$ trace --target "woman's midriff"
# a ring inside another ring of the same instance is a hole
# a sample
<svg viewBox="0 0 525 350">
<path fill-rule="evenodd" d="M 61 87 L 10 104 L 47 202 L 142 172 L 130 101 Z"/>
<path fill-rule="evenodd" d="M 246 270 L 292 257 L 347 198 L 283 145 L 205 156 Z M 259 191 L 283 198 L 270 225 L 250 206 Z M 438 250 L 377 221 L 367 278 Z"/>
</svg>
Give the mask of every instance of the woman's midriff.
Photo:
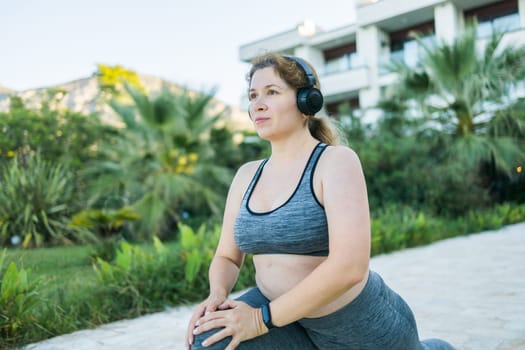
<svg viewBox="0 0 525 350">
<path fill-rule="evenodd" d="M 327 258 L 326 257 L 308 256 L 288 254 L 272 254 L 270 255 L 255 255 L 253 259 L 256 270 L 256 282 L 258 287 L 261 291 L 268 299 L 273 300 L 285 293 L 299 283 Z M 366 285 L 367 280 L 366 276 L 365 278 L 335 300 L 314 312 L 306 316 L 313 318 L 325 316 L 343 307 L 356 298 Z"/>
</svg>

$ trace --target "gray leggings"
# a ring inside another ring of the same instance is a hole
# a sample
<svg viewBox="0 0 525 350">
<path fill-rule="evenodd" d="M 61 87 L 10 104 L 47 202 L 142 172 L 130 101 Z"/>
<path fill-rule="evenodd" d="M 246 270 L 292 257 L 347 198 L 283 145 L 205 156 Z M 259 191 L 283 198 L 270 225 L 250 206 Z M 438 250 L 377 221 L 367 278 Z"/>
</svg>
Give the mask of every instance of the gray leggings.
<svg viewBox="0 0 525 350">
<path fill-rule="evenodd" d="M 236 349 L 243 350 L 271 350 L 275 349 L 328 350 L 455 350 L 452 346 L 444 341 L 436 339 L 425 340 L 420 342 L 413 313 L 403 299 L 388 287 L 377 273 L 370 271 L 369 278 L 365 287 L 358 297 L 342 308 L 326 316 L 318 318 L 304 318 L 284 327 L 271 329 L 267 334 L 241 343 Z M 237 299 L 246 303 L 253 307 L 258 307 L 269 300 L 261 294 L 259 288 L 252 288 Z M 227 338 L 209 347 L 201 347 L 201 342 L 218 330 L 213 330 L 206 333 L 196 336 L 191 349 L 196 350 L 200 349 L 223 350 L 232 338 Z"/>
</svg>

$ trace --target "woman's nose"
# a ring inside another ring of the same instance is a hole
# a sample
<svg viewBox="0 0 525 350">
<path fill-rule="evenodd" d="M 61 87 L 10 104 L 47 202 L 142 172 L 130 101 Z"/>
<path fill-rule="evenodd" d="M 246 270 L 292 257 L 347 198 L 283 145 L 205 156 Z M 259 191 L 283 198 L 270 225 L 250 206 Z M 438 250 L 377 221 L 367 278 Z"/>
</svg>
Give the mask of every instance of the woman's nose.
<svg viewBox="0 0 525 350">
<path fill-rule="evenodd" d="M 257 97 L 256 99 L 252 100 L 252 104 L 251 102 L 254 111 L 263 110 L 267 107 L 266 106 L 264 99 L 261 97 Z"/>
</svg>

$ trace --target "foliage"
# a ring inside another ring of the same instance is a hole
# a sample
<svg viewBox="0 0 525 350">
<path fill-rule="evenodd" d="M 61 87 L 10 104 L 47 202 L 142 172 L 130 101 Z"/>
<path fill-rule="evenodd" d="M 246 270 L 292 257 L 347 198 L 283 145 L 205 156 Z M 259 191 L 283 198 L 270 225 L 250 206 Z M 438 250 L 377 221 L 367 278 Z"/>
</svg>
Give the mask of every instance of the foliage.
<svg viewBox="0 0 525 350">
<path fill-rule="evenodd" d="M 209 143 L 215 154 L 213 161 L 216 165 L 225 167 L 229 169 L 236 170 L 243 164 L 249 161 L 266 157 L 270 155 L 269 143 L 259 137 L 253 132 L 246 131 L 240 132 L 238 131 L 234 133 L 227 128 L 213 128 L 210 133 Z"/>
<path fill-rule="evenodd" d="M 397 138 L 388 134 L 372 135 L 365 143 L 355 145 L 362 162 L 364 171 L 367 181 L 367 188 L 369 196 L 370 208 L 380 208 L 387 203 L 394 202 L 415 207 L 431 204 L 425 201 L 425 193 L 431 184 L 429 175 L 435 165 L 433 160 L 427 157 L 428 152 L 425 143 L 421 143 L 412 137 Z"/>
<path fill-rule="evenodd" d="M 514 205 L 506 204 L 498 205 L 492 208 L 469 210 L 465 215 L 454 218 L 439 216 L 435 216 L 424 211 L 419 211 L 406 206 L 390 203 L 374 213 L 371 220 L 372 240 L 372 255 L 381 254 L 410 247 L 419 246 L 447 238 L 475 233 L 480 231 L 496 229 L 506 225 L 525 221 L 525 205 Z"/>
<path fill-rule="evenodd" d="M 86 209 L 74 215 L 68 225 L 90 237 L 94 243 L 90 253 L 90 257 L 94 262 L 98 257 L 111 262 L 114 258 L 120 241 L 132 238 L 129 227 L 129 223 L 138 220 L 140 217 L 132 207 L 127 206 L 119 209 Z"/>
<path fill-rule="evenodd" d="M 24 157 L 33 153 L 40 153 L 42 158 L 54 162 L 60 162 L 74 170 L 79 169 L 86 162 L 99 156 L 101 142 L 108 142 L 114 135 L 114 129 L 102 124 L 96 115 L 85 115 L 67 110 L 61 110 L 46 108 L 35 110 L 26 108 L 23 101 L 19 97 L 11 96 L 11 107 L 9 112 L 0 112 L 0 162 L 5 162 L 17 157 Z"/>
<path fill-rule="evenodd" d="M 10 112 L 0 113 L 0 182 L 2 186 L 0 193 L 0 245 L 5 245 L 13 236 L 15 244 L 20 236 L 24 241 L 26 247 L 47 244 L 67 243 L 87 239 L 86 235 L 73 235 L 73 230 L 65 226 L 70 216 L 88 196 L 86 189 L 89 178 L 80 176 L 79 170 L 90 160 L 100 157 L 100 146 L 103 142 L 107 145 L 111 145 L 111 140 L 115 135 L 115 129 L 102 124 L 97 115 L 85 115 L 58 108 L 58 104 L 65 92 L 58 89 L 48 89 L 40 109 L 28 109 L 21 98 L 11 95 Z"/>
<path fill-rule="evenodd" d="M 166 307 L 202 300 L 208 293 L 207 272 L 219 233 L 219 225 L 207 228 L 194 230 L 186 226 L 179 228 L 182 233 L 177 241 L 165 243 L 155 240 L 153 244 L 132 245 L 121 241 L 117 254 L 118 258 L 111 261 L 100 260 L 95 266 L 96 274 L 88 267 L 90 247 L 60 247 L 30 250 L 9 250 L 6 260 L 29 266 L 39 279 L 47 279 L 45 288 L 41 288 L 40 296 L 45 295 L 46 302 L 40 302 L 33 310 L 35 327 L 19 329 L 16 338 L 17 345 L 21 345 L 80 329 L 89 328 L 99 324 L 160 310 Z M 504 204 L 482 210 L 473 210 L 466 215 L 455 219 L 435 216 L 430 213 L 391 203 L 379 211 L 374 211 L 372 219 L 372 255 L 380 254 L 403 248 L 426 244 L 442 238 L 464 235 L 488 229 L 495 229 L 504 225 L 525 221 L 525 205 Z M 251 256 L 248 256 L 242 269 L 235 290 L 244 289 L 254 284 L 254 269 Z"/>
<path fill-rule="evenodd" d="M 421 211 L 417 211 L 409 207 L 392 204 L 388 204 L 375 214 L 371 221 L 372 241 L 372 255 L 394 251 L 409 247 L 421 245 L 444 238 L 440 229 L 444 223 L 436 218 Z"/>
<path fill-rule="evenodd" d="M 66 226 L 71 214 L 77 207 L 75 188 L 72 179 L 73 173 L 61 164 L 52 164 L 44 160 L 38 155 L 31 155 L 27 158 L 15 158 L 0 171 L 0 242 L 3 246 L 16 236 L 22 238 L 22 247 L 38 247 L 46 244 L 67 243 L 81 238 L 75 236 L 73 231 Z"/>
<path fill-rule="evenodd" d="M 218 242 L 220 231 L 217 227 L 212 231 L 212 235 L 206 235 L 206 228 L 203 224 L 195 233 L 192 228 L 183 224 L 179 224 L 180 240 L 183 253 L 183 259 L 185 262 L 185 279 L 187 283 L 192 284 L 196 279 L 199 274 L 202 274 L 202 269 L 205 265 L 210 263 L 213 257 L 214 248 L 215 248 Z"/>
<path fill-rule="evenodd" d="M 152 251 L 126 242 L 121 243 L 113 262 L 105 261 L 99 258 L 94 266 L 100 286 L 101 300 L 105 300 L 102 308 L 109 310 L 116 318 L 136 316 L 148 312 L 160 310 L 166 305 L 182 304 L 203 299 L 209 291 L 207 274 L 220 233 L 220 228 L 216 225 L 210 229 L 203 225 L 196 231 L 184 224 L 179 224 L 180 235 L 176 245 L 168 248 L 155 237 Z M 253 284 L 254 280 L 253 274 L 254 270 L 250 256 L 247 260 L 244 273 L 240 277 L 235 289 L 245 288 Z"/>
<path fill-rule="evenodd" d="M 191 295 L 185 295 L 184 299 L 195 300 L 201 299 L 208 294 L 208 282 L 207 273 L 214 255 L 220 236 L 220 226 L 216 224 L 209 227 L 202 224 L 196 231 L 184 224 L 179 224 L 179 230 L 180 234 L 179 238 L 182 251 L 182 259 L 184 262 L 184 274 L 186 282 L 184 289 L 200 295 L 197 299 Z M 246 288 L 254 284 L 254 270 L 252 257 L 247 255 L 236 284 L 234 290 Z"/>
<path fill-rule="evenodd" d="M 465 33 L 452 42 L 436 42 L 429 44 L 427 40 L 417 39 L 425 53 L 420 65 L 414 69 L 401 62 L 394 62 L 388 68 L 399 76 L 398 82 L 392 85 L 379 105 L 385 113 L 379 125 L 381 135 L 386 132 L 399 137 L 411 137 L 422 146 L 427 153 L 424 157 L 435 160 L 430 169 L 435 169 L 435 175 L 432 180 L 443 186 L 430 187 L 425 200 L 437 200 L 432 206 L 444 208 L 439 212 L 461 213 L 476 204 L 473 197 L 466 201 L 454 193 L 465 193 L 464 188 L 474 186 L 476 195 L 480 195 L 480 207 L 485 206 L 491 200 L 487 195 L 491 195 L 493 201 L 504 200 L 505 189 L 498 188 L 502 177 L 511 179 L 516 176 L 514 169 L 525 162 L 525 103 L 516 94 L 517 88 L 525 79 L 525 46 L 501 46 L 502 34 L 496 33 L 478 50 L 475 25 L 468 25 Z M 457 200 L 462 201 L 454 208 L 447 208 Z M 410 158 L 408 166 L 412 165 L 414 158 Z"/>
<path fill-rule="evenodd" d="M 196 300 L 205 296 L 207 291 L 207 281 L 206 274 L 202 271 L 209 265 L 213 251 L 208 244 L 215 239 L 205 240 L 206 244 L 200 245 L 205 237 L 209 236 L 202 226 L 197 235 L 190 227 L 182 225 L 180 245 L 169 249 L 156 238 L 154 238 L 154 251 L 148 251 L 138 246 L 122 241 L 113 263 L 98 259 L 95 269 L 106 303 L 105 307 L 112 309 L 112 313 L 123 317 L 135 316 L 160 309 L 168 304 L 178 304 Z M 212 231 L 215 237 L 216 232 Z"/>
<path fill-rule="evenodd" d="M 152 235 L 168 236 L 185 213 L 197 213 L 201 215 L 219 215 L 222 209 L 224 197 L 232 177 L 231 169 L 215 164 L 216 154 L 208 142 L 215 123 L 223 114 L 212 111 L 212 95 L 202 95 L 184 91 L 177 93 L 171 92 L 167 87 L 158 94 L 149 95 L 126 85 L 127 90 L 134 104 L 128 105 L 112 100 L 111 105 L 123 121 L 126 127 L 120 133 L 120 139 L 112 148 L 105 148 L 106 161 L 92 163 L 85 175 L 97 179 L 94 188 L 97 198 L 92 203 L 102 202 L 106 197 L 122 198 L 123 205 L 131 205 L 142 217 L 133 228 L 138 238 L 146 238 Z"/>
<path fill-rule="evenodd" d="M 73 227 L 79 229 L 86 229 L 96 234 L 97 237 L 106 238 L 114 236 L 121 232 L 122 229 L 126 222 L 131 222 L 139 219 L 141 217 L 134 210 L 134 209 L 128 206 L 129 207 L 123 207 L 117 210 L 109 209 L 86 209 L 74 215 L 68 225 L 69 227 Z"/>
<path fill-rule="evenodd" d="M 169 291 L 174 282 L 173 278 L 177 267 L 177 262 L 157 239 L 155 239 L 155 253 L 146 252 L 138 246 L 134 246 L 126 242 L 122 242 L 118 250 L 113 265 L 99 258 L 94 268 L 100 285 L 99 296 L 103 301 L 104 307 L 110 309 L 112 314 L 118 317 L 133 317 L 148 311 L 158 310 L 166 300 L 171 297 Z"/>
<path fill-rule="evenodd" d="M 9 263 L 7 269 L 2 273 L 6 252 L 5 248 L 0 256 L 0 346 L 16 343 L 30 329 L 35 326 L 36 319 L 34 313 L 36 306 L 42 301 L 39 295 L 39 281 L 30 279 L 30 271 L 23 269 L 18 269 L 14 262 Z"/>
</svg>

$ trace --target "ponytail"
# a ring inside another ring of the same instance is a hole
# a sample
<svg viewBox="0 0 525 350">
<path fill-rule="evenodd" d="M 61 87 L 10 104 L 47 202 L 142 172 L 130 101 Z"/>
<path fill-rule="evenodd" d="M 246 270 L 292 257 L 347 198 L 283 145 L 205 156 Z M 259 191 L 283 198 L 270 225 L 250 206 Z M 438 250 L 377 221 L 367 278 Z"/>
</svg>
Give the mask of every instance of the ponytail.
<svg viewBox="0 0 525 350">
<path fill-rule="evenodd" d="M 309 130 L 313 137 L 326 144 L 331 145 L 338 145 L 344 143 L 344 138 L 341 132 L 330 118 L 317 116 L 318 117 L 309 116 L 307 120 Z"/>
</svg>

